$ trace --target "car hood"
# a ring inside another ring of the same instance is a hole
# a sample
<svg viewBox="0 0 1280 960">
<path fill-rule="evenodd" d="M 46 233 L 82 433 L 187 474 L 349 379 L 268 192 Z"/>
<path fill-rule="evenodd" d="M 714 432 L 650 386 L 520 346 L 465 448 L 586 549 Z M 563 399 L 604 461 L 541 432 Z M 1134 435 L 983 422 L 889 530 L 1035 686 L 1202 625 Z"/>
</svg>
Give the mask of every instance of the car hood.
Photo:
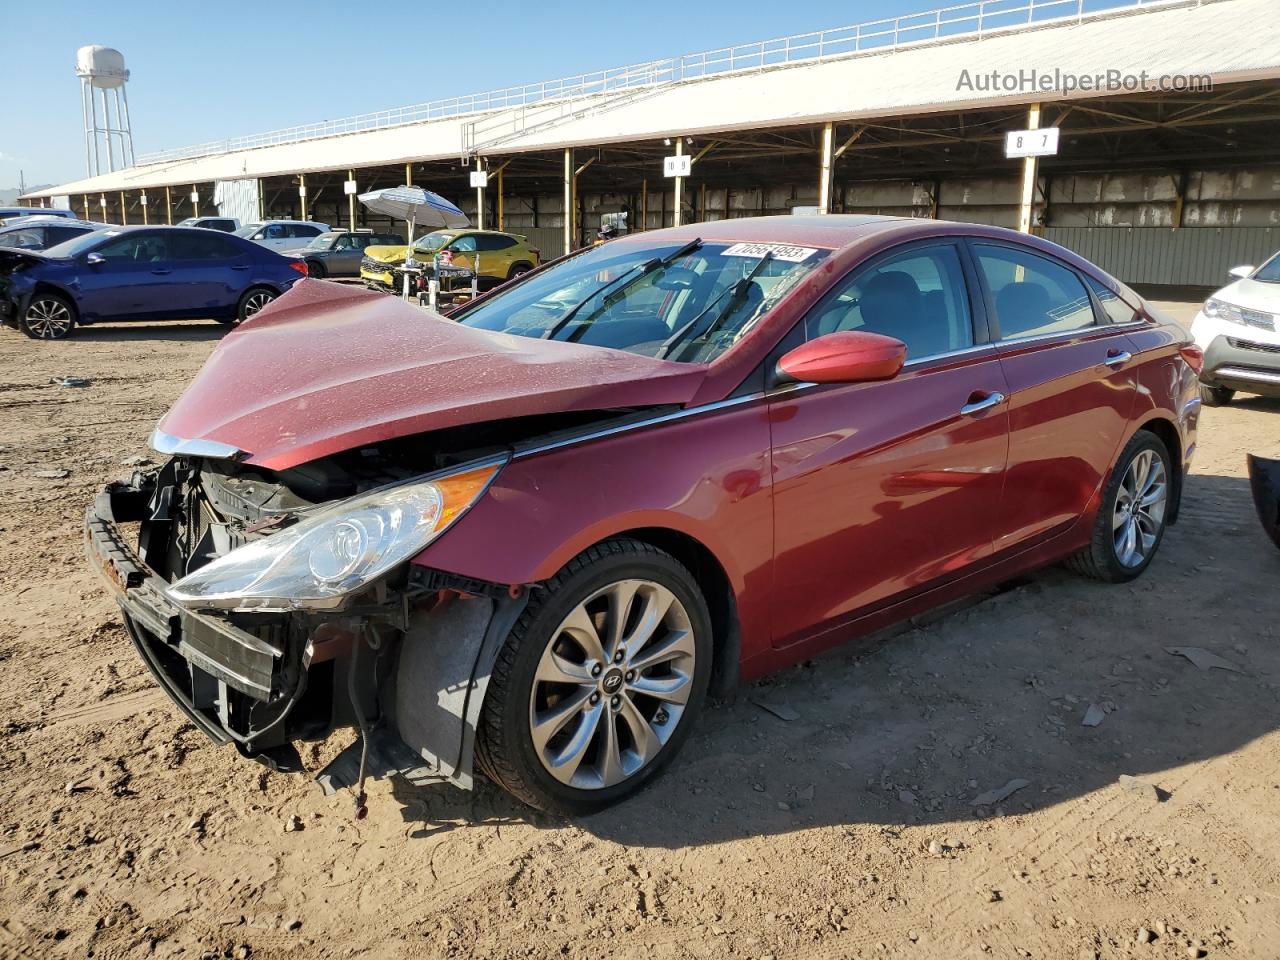
<svg viewBox="0 0 1280 960">
<path fill-rule="evenodd" d="M 1271 313 L 1280 313 L 1280 283 L 1271 283 L 1246 278 L 1238 280 L 1219 290 L 1213 297 L 1246 308 Z"/>
<path fill-rule="evenodd" d="M 495 333 L 465 327 L 386 295 L 302 279 L 291 290 L 224 338 L 158 428 L 180 439 L 214 441 L 244 451 L 248 461 L 277 471 L 342 451 L 428 431 L 514 417 L 688 403 L 709 368 L 645 357 L 616 350 Z"/>
<path fill-rule="evenodd" d="M 405 261 L 407 254 L 407 245 L 370 245 L 362 252 L 365 258 L 390 264 L 395 264 Z"/>
</svg>

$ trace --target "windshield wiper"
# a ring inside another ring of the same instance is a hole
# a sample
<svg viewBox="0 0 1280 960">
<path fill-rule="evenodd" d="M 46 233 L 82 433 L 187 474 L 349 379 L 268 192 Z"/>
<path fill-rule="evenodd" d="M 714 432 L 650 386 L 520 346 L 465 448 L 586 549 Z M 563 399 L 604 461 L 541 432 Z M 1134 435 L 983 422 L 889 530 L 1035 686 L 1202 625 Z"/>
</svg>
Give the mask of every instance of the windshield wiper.
<svg viewBox="0 0 1280 960">
<path fill-rule="evenodd" d="M 675 261 L 699 248 L 702 244 L 701 238 L 695 238 L 674 252 L 662 258 L 655 258 L 630 268 L 608 283 L 590 293 L 575 305 L 542 335 L 541 339 L 551 339 L 569 324 L 586 304 L 606 292 L 612 291 L 615 299 L 632 284 L 657 269 L 664 268 Z"/>
<path fill-rule="evenodd" d="M 695 327 L 720 301 L 726 294 L 733 293 L 724 308 L 705 328 L 697 330 L 694 338 L 707 334 L 733 313 L 741 304 L 745 298 L 750 285 L 763 268 L 772 259 L 772 251 L 767 251 L 749 273 L 724 290 L 693 318 L 673 333 L 661 346 L 654 356 L 658 359 L 665 358 L 675 347 L 688 338 Z"/>
</svg>

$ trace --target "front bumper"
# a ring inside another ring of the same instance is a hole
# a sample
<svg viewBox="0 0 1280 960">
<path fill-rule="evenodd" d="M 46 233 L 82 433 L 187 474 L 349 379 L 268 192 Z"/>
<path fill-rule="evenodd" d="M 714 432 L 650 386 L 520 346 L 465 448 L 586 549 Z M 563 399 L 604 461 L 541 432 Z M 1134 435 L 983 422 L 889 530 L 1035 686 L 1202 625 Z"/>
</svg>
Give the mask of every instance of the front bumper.
<svg viewBox="0 0 1280 960">
<path fill-rule="evenodd" d="M 1280 344 L 1265 343 L 1244 333 L 1240 336 L 1216 336 L 1205 350 L 1205 361 L 1200 377 L 1201 382 L 1211 386 L 1222 387 L 1268 396 L 1280 396 Z"/>
<path fill-rule="evenodd" d="M 146 565 L 125 540 L 117 524 L 146 521 L 151 513 L 150 501 L 155 488 L 136 482 L 110 484 L 87 509 L 85 524 L 85 549 L 90 562 L 112 589 L 127 631 L 140 657 L 163 689 L 191 721 L 217 743 L 236 741 L 247 751 L 273 743 L 254 743 L 252 736 L 236 730 L 263 726 L 264 714 L 278 713 L 287 695 L 282 689 L 284 645 L 273 643 L 220 618 L 193 613 L 179 606 L 164 593 L 166 582 Z"/>
</svg>

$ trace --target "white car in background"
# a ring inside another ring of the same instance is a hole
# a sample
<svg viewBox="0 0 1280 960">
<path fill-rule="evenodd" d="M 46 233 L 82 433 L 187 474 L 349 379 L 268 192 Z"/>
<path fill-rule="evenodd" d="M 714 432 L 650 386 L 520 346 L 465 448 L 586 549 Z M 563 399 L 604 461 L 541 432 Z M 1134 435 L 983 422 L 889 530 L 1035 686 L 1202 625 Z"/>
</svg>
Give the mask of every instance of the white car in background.
<svg viewBox="0 0 1280 960">
<path fill-rule="evenodd" d="M 1205 302 L 1192 323 L 1191 332 L 1194 341 L 1206 353 L 1200 377 L 1202 401 L 1208 406 L 1219 406 L 1230 402 L 1237 391 L 1280 398 L 1280 256 L 1278 252 L 1260 267 L 1240 266 L 1229 271 L 1234 281 L 1216 292 Z"/>
<path fill-rule="evenodd" d="M 331 230 L 328 225 L 320 222 L 291 220 L 273 220 L 247 223 L 233 234 L 248 239 L 278 251 L 305 246 L 315 237 Z"/>
</svg>

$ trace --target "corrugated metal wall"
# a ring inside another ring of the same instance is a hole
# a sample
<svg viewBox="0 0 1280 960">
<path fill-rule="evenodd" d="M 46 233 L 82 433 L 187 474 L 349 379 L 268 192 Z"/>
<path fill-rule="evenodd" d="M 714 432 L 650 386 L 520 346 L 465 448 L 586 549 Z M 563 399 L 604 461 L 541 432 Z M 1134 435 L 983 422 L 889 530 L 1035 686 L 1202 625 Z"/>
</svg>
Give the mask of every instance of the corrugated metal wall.
<svg viewBox="0 0 1280 960">
<path fill-rule="evenodd" d="M 1232 266 L 1261 263 L 1280 248 L 1280 228 L 1258 227 L 1194 228 L 1048 227 L 1043 230 L 1043 237 L 1070 249 L 1128 283 L 1220 286 L 1229 281 L 1227 272 Z"/>
<path fill-rule="evenodd" d="M 216 181 L 214 191 L 214 200 L 220 216 L 237 218 L 242 224 L 258 221 L 262 218 L 260 209 L 259 182 L 256 178 L 226 181 Z"/>
</svg>

